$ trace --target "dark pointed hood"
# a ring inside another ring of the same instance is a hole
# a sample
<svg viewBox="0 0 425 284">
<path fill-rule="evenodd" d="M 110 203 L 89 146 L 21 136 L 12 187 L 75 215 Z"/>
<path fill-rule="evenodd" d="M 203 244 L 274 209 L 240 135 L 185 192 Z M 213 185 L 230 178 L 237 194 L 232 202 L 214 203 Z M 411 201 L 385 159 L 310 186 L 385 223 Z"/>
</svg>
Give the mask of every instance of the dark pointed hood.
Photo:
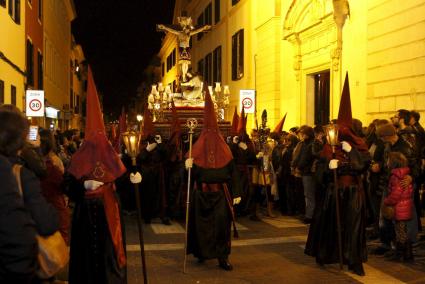
<svg viewBox="0 0 425 284">
<path fill-rule="evenodd" d="M 205 92 L 205 101 L 203 123 L 203 127 L 199 137 L 193 146 L 192 151 L 192 157 L 196 165 L 203 168 L 214 169 L 221 168 L 227 165 L 233 158 L 231 151 L 220 132 L 218 127 L 217 118 L 212 100 L 208 90 Z"/>
</svg>

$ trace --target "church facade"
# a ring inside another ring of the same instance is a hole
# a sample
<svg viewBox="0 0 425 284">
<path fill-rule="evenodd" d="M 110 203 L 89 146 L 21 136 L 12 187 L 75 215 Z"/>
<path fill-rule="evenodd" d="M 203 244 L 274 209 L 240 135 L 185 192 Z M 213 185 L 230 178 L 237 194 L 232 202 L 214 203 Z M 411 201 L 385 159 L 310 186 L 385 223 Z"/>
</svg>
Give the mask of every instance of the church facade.
<svg viewBox="0 0 425 284">
<path fill-rule="evenodd" d="M 400 108 L 418 111 L 425 115 L 425 0 L 359 0 L 355 1 L 343 0 L 190 0 L 176 0 L 175 18 L 185 10 L 197 25 L 211 24 L 211 32 L 193 37 L 191 42 L 192 72 L 200 74 L 211 85 L 218 81 L 230 86 L 231 100 L 227 118 L 231 119 L 233 107 L 239 103 L 239 89 L 255 89 L 258 114 L 267 109 L 271 126 L 275 125 L 287 111 L 288 113 L 285 129 L 295 125 L 310 124 L 325 124 L 337 115 L 344 76 L 349 73 L 353 115 L 367 124 L 376 118 L 389 118 Z M 160 55 L 161 61 L 167 64 L 168 51 L 175 50 L 169 43 L 177 44 L 168 34 Z M 178 59 L 175 65 L 161 76 L 164 84 L 174 82 L 178 65 Z M 254 123 L 251 115 L 248 123 L 252 128 Z"/>
</svg>

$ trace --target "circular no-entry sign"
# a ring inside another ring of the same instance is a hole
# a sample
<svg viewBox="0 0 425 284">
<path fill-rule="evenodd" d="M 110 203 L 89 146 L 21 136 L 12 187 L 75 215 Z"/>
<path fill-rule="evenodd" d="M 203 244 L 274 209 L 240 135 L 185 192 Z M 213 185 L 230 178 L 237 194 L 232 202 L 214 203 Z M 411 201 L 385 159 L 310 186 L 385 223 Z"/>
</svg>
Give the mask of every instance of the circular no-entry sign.
<svg viewBox="0 0 425 284">
<path fill-rule="evenodd" d="M 29 107 L 32 111 L 36 112 L 40 110 L 42 106 L 42 105 L 41 101 L 37 99 L 32 99 L 29 103 Z"/>
</svg>

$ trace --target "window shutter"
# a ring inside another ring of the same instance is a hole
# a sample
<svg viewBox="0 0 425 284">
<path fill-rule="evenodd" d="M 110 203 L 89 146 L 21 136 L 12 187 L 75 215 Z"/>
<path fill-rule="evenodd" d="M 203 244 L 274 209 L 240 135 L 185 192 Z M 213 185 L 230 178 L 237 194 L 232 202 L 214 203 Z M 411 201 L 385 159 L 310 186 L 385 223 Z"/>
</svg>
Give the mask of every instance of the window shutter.
<svg viewBox="0 0 425 284">
<path fill-rule="evenodd" d="M 4 104 L 4 81 L 0 80 L 0 104 Z"/>
<path fill-rule="evenodd" d="M 239 36 L 238 45 L 238 71 L 237 78 L 239 79 L 243 77 L 244 71 L 244 31 L 243 29 L 238 32 Z"/>
<path fill-rule="evenodd" d="M 214 14 L 215 24 L 217 24 L 219 22 L 221 17 L 220 16 L 220 0 L 215 0 L 214 5 Z"/>
<path fill-rule="evenodd" d="M 11 85 L 11 104 L 16 106 L 16 87 L 13 85 Z"/>
<path fill-rule="evenodd" d="M 21 13 L 20 4 L 20 0 L 15 0 L 15 22 L 18 24 L 20 24 L 20 11 Z"/>
</svg>

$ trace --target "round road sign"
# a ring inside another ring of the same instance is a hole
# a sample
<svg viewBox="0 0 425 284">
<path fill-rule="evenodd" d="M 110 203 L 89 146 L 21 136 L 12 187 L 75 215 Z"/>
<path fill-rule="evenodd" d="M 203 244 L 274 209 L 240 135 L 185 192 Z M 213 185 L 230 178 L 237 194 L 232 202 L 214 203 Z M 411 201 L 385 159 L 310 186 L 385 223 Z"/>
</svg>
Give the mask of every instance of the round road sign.
<svg viewBox="0 0 425 284">
<path fill-rule="evenodd" d="M 41 101 L 37 99 L 34 99 L 30 101 L 29 104 L 30 109 L 35 112 L 40 110 L 42 106 L 42 105 Z"/>
<path fill-rule="evenodd" d="M 253 106 L 253 102 L 251 98 L 247 97 L 242 100 L 242 104 L 245 109 L 249 109 Z"/>
</svg>

